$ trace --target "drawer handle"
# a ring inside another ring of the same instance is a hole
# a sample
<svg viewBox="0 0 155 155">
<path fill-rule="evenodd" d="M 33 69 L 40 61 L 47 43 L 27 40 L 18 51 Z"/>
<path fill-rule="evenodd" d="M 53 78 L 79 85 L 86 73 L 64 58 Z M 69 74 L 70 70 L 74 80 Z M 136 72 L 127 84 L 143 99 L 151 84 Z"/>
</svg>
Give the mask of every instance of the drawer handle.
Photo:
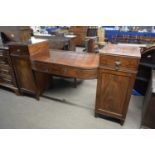
<svg viewBox="0 0 155 155">
<path fill-rule="evenodd" d="M 116 60 L 115 63 L 115 70 L 119 70 L 120 68 L 121 62 L 118 60 Z"/>
</svg>

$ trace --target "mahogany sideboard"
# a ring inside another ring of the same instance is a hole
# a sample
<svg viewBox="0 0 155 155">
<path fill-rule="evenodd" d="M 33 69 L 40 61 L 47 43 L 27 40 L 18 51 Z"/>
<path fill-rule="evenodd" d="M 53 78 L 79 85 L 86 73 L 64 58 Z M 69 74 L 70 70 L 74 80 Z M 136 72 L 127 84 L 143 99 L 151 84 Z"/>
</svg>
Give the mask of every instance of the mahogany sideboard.
<svg viewBox="0 0 155 155">
<path fill-rule="evenodd" d="M 27 93 L 35 95 L 36 98 L 39 99 L 39 97 L 49 84 L 50 75 L 54 75 L 63 76 L 82 79 L 97 79 L 96 105 L 95 110 L 95 116 L 101 115 L 116 118 L 121 121 L 121 124 L 123 124 L 125 119 L 132 90 L 134 84 L 139 62 L 140 56 L 140 48 L 120 45 L 113 45 L 111 44 L 104 47 L 100 54 L 92 53 L 82 53 L 71 51 L 53 50 L 49 50 L 49 41 L 35 39 L 24 43 L 16 42 L 8 44 L 10 57 L 14 68 L 17 82 L 20 93 Z"/>
</svg>

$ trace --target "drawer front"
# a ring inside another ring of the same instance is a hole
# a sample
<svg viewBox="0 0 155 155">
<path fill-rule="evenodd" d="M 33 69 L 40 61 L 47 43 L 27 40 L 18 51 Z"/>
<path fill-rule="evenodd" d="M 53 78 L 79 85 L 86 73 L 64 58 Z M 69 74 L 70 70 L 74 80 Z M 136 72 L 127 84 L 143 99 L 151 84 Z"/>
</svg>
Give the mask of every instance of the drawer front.
<svg viewBox="0 0 155 155">
<path fill-rule="evenodd" d="M 33 69 L 41 72 L 46 72 L 46 73 L 58 75 L 63 76 L 67 76 L 76 77 L 77 73 L 77 70 L 72 68 L 59 65 L 51 64 L 44 64 L 37 62 L 38 63 L 33 63 Z"/>
<path fill-rule="evenodd" d="M 97 78 L 97 69 L 91 69 L 93 70 L 85 69 L 75 68 L 67 66 L 60 65 L 50 64 L 43 63 L 39 62 L 32 62 L 32 66 L 33 70 L 41 72 L 44 72 L 49 74 L 53 74 L 61 76 L 70 77 L 82 79 L 92 79 Z"/>
<path fill-rule="evenodd" d="M 28 55 L 29 54 L 28 51 L 28 47 L 26 46 L 10 46 L 10 51 L 11 55 Z"/>
<path fill-rule="evenodd" d="M 48 64 L 37 62 L 33 62 L 32 64 L 32 68 L 35 70 L 42 72 L 54 74 L 61 75 L 63 75 L 63 71 L 64 73 L 63 67 L 62 67 L 58 65 Z"/>
<path fill-rule="evenodd" d="M 101 55 L 100 58 L 100 66 L 110 67 L 111 68 L 116 70 L 123 69 L 136 71 L 138 67 L 139 61 L 138 59 L 126 57 L 114 56 L 105 55 Z"/>
<path fill-rule="evenodd" d="M 0 64 L 0 69 L 9 70 L 10 70 L 10 66 L 7 64 Z"/>
<path fill-rule="evenodd" d="M 0 78 L 1 83 L 6 83 L 12 85 L 14 85 L 14 82 L 12 80 L 1 77 Z"/>
<path fill-rule="evenodd" d="M 11 74 L 11 70 L 9 69 L 5 70 L 7 69 L 0 68 L 0 74 L 12 75 Z"/>
<path fill-rule="evenodd" d="M 8 80 L 12 80 L 12 79 L 11 75 L 5 74 L 6 73 L 2 73 L 1 72 L 0 77 Z"/>
<path fill-rule="evenodd" d="M 9 64 L 9 61 L 7 57 L 1 56 L 0 57 L 0 64 L 7 64 L 5 65 Z"/>
</svg>

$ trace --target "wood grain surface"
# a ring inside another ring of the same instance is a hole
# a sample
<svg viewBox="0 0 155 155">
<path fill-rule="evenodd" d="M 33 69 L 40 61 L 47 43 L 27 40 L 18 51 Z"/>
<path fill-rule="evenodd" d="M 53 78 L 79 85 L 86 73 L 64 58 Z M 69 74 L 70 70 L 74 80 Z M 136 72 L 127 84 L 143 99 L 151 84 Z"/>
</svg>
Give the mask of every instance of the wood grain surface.
<svg viewBox="0 0 155 155">
<path fill-rule="evenodd" d="M 45 73 L 58 75 L 62 76 L 78 78 L 83 79 L 92 79 L 97 78 L 97 71 L 99 64 L 99 55 L 97 54 L 91 53 L 78 53 L 70 51 L 52 50 L 48 51 L 47 51 L 39 53 L 35 55 L 31 56 L 31 62 L 33 70 L 41 72 L 45 72 Z"/>
</svg>

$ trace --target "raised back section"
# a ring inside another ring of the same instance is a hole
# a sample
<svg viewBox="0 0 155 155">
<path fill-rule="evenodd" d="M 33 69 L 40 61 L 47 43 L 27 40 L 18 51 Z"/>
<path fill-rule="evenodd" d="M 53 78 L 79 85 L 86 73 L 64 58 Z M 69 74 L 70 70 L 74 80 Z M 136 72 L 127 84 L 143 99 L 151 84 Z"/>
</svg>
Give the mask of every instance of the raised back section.
<svg viewBox="0 0 155 155">
<path fill-rule="evenodd" d="M 38 42 L 34 42 L 34 43 L 28 46 L 29 50 L 30 57 L 31 56 L 32 56 L 39 53 L 44 52 L 50 51 L 49 50 L 49 42 L 46 40 L 38 40 Z"/>
<path fill-rule="evenodd" d="M 26 42 L 11 42 L 6 45 L 8 45 L 10 49 L 10 53 L 12 54 L 27 55 L 31 56 L 37 54 L 41 52 L 47 52 L 49 49 L 49 44 L 48 40 L 38 39 L 36 39 L 32 38 L 32 39 Z"/>
</svg>

